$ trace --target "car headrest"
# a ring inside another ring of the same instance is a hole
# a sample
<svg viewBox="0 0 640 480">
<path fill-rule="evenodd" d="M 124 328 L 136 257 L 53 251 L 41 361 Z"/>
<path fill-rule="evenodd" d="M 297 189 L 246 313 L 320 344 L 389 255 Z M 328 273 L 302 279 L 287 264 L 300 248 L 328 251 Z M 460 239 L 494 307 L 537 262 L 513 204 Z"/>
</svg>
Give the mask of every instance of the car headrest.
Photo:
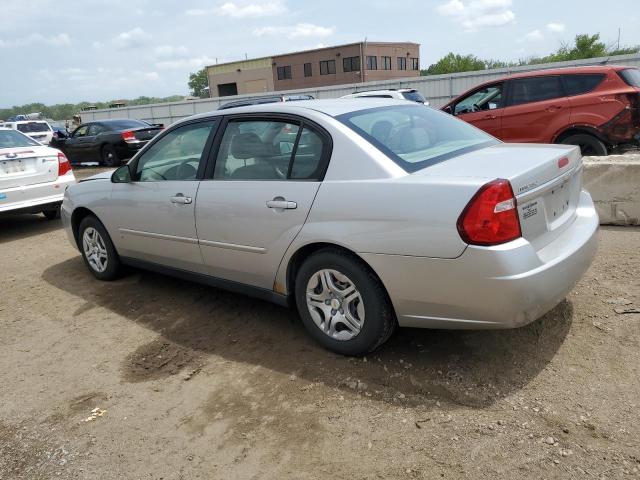
<svg viewBox="0 0 640 480">
<path fill-rule="evenodd" d="M 241 159 L 245 159 L 270 156 L 274 153 L 271 151 L 270 146 L 261 141 L 260 137 L 255 132 L 249 132 L 245 133 L 238 133 L 232 138 L 230 150 L 234 158 Z"/>
</svg>

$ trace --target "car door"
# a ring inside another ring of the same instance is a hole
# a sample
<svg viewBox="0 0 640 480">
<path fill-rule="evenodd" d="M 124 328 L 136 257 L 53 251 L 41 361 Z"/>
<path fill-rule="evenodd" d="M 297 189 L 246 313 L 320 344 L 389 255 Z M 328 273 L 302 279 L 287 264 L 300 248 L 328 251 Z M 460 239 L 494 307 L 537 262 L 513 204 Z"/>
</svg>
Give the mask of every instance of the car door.
<svg viewBox="0 0 640 480">
<path fill-rule="evenodd" d="M 494 84 L 486 85 L 474 91 L 463 98 L 452 107 L 453 114 L 459 118 L 473 125 L 498 138 L 502 138 L 502 131 L 504 104 L 504 82 L 499 82 Z"/>
<path fill-rule="evenodd" d="M 81 156 L 83 157 L 86 162 L 101 162 L 100 141 L 98 135 L 106 130 L 102 124 L 96 123 L 91 123 L 86 135 L 80 145 L 82 152 Z"/>
<path fill-rule="evenodd" d="M 84 161 L 82 154 L 82 150 L 81 146 L 83 138 L 86 136 L 89 128 L 89 124 L 79 126 L 70 136 L 70 137 L 64 140 L 63 150 L 71 163 L 79 163 Z"/>
<path fill-rule="evenodd" d="M 196 234 L 195 217 L 196 196 L 218 120 L 203 120 L 182 125 L 169 131 L 154 143 L 130 165 L 131 176 L 130 181 L 113 184 L 108 221 L 112 232 L 117 236 L 115 242 L 120 255 L 175 268 L 198 272 L 202 271 L 203 265 Z"/>
<path fill-rule="evenodd" d="M 200 245 L 207 273 L 212 276 L 273 291 L 276 272 L 284 253 L 304 224 L 321 182 L 330 156 L 331 142 L 329 135 L 319 127 L 301 119 L 270 116 L 262 118 L 235 116 L 228 120 L 220 140 L 211 180 L 202 181 L 197 197 L 196 220 Z"/>
<path fill-rule="evenodd" d="M 502 124 L 502 139 L 507 142 L 528 143 L 552 143 L 556 133 L 569 126 L 571 112 L 569 100 L 564 94 L 560 76 L 552 75 L 535 77 L 519 78 L 509 81 L 509 91 L 506 108 L 504 110 Z"/>
</svg>

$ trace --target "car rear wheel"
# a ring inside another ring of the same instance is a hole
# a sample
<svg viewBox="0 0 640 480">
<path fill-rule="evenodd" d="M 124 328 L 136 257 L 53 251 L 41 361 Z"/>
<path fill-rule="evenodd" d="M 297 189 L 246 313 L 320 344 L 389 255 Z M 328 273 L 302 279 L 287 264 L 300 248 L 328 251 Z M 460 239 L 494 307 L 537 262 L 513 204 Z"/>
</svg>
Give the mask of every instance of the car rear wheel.
<svg viewBox="0 0 640 480">
<path fill-rule="evenodd" d="M 570 145 L 575 145 L 580 147 L 583 156 L 603 156 L 609 154 L 605 144 L 595 136 L 588 134 L 574 134 L 564 139 L 559 143 Z"/>
<path fill-rule="evenodd" d="M 53 208 L 41 211 L 47 220 L 54 220 L 59 218 L 60 214 L 60 207 L 58 206 Z"/>
<path fill-rule="evenodd" d="M 314 338 L 326 348 L 340 354 L 357 356 L 366 354 L 376 349 L 388 339 L 396 327 L 395 316 L 388 295 L 378 278 L 363 262 L 339 250 L 325 249 L 314 254 L 305 261 L 296 275 L 295 288 L 296 303 L 304 325 Z"/>
<path fill-rule="evenodd" d="M 118 278 L 121 270 L 121 264 L 114 246 L 105 228 L 95 216 L 87 216 L 81 221 L 78 232 L 78 238 L 83 259 L 85 263 L 93 275 L 99 280 L 108 281 Z"/>
<path fill-rule="evenodd" d="M 114 148 L 110 145 L 105 145 L 102 149 L 102 160 L 105 165 L 111 167 L 116 167 L 120 165 L 120 161 Z"/>
</svg>

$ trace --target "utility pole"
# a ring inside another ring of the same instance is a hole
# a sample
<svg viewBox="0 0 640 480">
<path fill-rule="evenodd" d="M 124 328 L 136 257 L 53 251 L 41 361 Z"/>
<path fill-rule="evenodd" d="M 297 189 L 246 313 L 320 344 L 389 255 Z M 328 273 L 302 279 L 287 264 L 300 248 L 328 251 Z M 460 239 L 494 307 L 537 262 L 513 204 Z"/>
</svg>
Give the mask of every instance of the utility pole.
<svg viewBox="0 0 640 480">
<path fill-rule="evenodd" d="M 620 39 L 621 33 L 621 29 L 619 26 L 618 31 L 618 35 L 617 46 L 617 50 L 620 50 Z"/>
</svg>

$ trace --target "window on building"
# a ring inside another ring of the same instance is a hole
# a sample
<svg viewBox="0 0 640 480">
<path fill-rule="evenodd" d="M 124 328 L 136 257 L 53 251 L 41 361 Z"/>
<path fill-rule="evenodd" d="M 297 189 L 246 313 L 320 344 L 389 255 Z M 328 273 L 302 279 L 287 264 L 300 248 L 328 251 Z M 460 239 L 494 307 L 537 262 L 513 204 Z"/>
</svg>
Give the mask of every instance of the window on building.
<svg viewBox="0 0 640 480">
<path fill-rule="evenodd" d="M 412 70 L 419 70 L 419 58 L 413 58 L 411 59 L 412 63 Z"/>
<path fill-rule="evenodd" d="M 381 58 L 382 68 L 384 70 L 391 70 L 391 57 L 386 56 L 382 56 Z"/>
<path fill-rule="evenodd" d="M 367 56 L 367 69 L 370 70 L 377 70 L 377 57 L 375 56 Z"/>
<path fill-rule="evenodd" d="M 320 74 L 322 75 L 335 74 L 336 72 L 336 67 L 335 60 L 329 60 L 325 61 L 320 61 Z"/>
<path fill-rule="evenodd" d="M 405 70 L 407 69 L 407 65 L 406 58 L 404 57 L 397 57 L 397 64 L 398 70 Z"/>
<path fill-rule="evenodd" d="M 280 66 L 282 67 L 277 67 L 277 76 L 278 80 L 292 79 L 292 75 L 291 66 Z"/>
<path fill-rule="evenodd" d="M 354 57 L 347 57 L 343 58 L 343 71 L 346 72 L 351 72 L 360 71 L 360 59 L 359 55 Z"/>
<path fill-rule="evenodd" d="M 304 66 L 304 76 L 307 77 L 311 77 L 312 75 L 312 64 L 310 63 L 305 63 Z"/>
</svg>

